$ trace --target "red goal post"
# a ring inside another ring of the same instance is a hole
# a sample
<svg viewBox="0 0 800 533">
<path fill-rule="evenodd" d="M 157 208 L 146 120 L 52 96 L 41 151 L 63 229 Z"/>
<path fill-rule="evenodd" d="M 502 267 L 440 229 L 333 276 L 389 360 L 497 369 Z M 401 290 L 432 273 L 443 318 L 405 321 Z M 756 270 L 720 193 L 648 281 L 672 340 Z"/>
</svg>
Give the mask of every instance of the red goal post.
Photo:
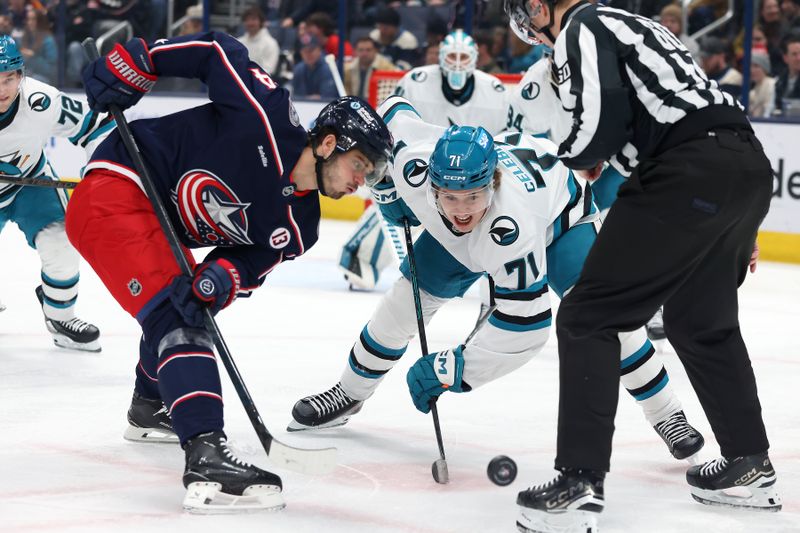
<svg viewBox="0 0 800 533">
<path fill-rule="evenodd" d="M 377 108 L 380 103 L 393 93 L 400 80 L 408 71 L 397 71 L 377 70 L 372 72 L 369 84 L 368 100 L 373 107 Z M 494 74 L 509 90 L 518 84 L 522 77 L 522 74 Z"/>
</svg>

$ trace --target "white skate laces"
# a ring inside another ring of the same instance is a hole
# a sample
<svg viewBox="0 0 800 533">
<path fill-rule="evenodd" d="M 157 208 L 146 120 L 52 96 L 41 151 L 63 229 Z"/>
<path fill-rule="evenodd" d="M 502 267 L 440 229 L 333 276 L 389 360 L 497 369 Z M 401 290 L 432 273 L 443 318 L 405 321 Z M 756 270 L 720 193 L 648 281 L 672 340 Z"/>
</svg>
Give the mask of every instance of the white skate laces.
<svg viewBox="0 0 800 533">
<path fill-rule="evenodd" d="M 674 447 L 680 440 L 690 435 L 694 431 L 688 423 L 683 412 L 678 412 L 671 415 L 668 419 L 656 424 L 656 429 L 669 444 Z"/>
<path fill-rule="evenodd" d="M 708 462 L 701 466 L 699 473 L 701 477 L 710 477 L 715 476 L 726 468 L 728 464 L 728 459 L 721 457 Z"/>
<path fill-rule="evenodd" d="M 318 395 L 310 396 L 304 399 L 312 406 L 319 416 L 323 416 L 330 413 L 347 406 L 354 401 L 341 389 L 341 384 L 337 383 L 333 388 Z"/>
</svg>

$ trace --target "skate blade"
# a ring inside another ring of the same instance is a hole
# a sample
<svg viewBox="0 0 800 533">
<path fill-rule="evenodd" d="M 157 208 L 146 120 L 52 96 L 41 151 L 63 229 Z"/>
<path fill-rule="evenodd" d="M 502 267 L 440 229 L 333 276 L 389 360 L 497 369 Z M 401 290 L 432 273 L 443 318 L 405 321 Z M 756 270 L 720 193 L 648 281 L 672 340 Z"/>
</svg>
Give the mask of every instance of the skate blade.
<svg viewBox="0 0 800 533">
<path fill-rule="evenodd" d="M 101 351 L 99 340 L 92 341 L 88 343 L 78 343 L 73 341 L 67 337 L 60 335 L 54 335 L 53 338 L 54 344 L 60 348 L 97 353 Z"/>
<path fill-rule="evenodd" d="M 690 487 L 692 497 L 696 501 L 706 505 L 727 507 L 761 511 L 776 512 L 782 510 L 782 501 L 774 485 L 767 487 L 739 487 L 723 490 L 706 490 L 695 487 Z"/>
<path fill-rule="evenodd" d="M 349 415 L 331 421 L 324 424 L 313 426 L 308 426 L 300 423 L 293 419 L 287 426 L 286 431 L 291 432 L 307 431 L 311 430 L 328 429 L 345 425 L 349 421 L 350 417 Z"/>
<path fill-rule="evenodd" d="M 168 430 L 156 428 L 144 428 L 132 426 L 129 426 L 123 434 L 123 438 L 129 441 L 138 442 L 161 443 L 168 443 L 177 444 L 179 441 L 176 434 Z"/>
<path fill-rule="evenodd" d="M 520 506 L 519 512 L 516 524 L 519 531 L 523 533 L 598 533 L 597 512 L 587 511 L 573 511 L 549 513 Z"/>
<path fill-rule="evenodd" d="M 195 482 L 189 484 L 183 503 L 184 511 L 195 514 L 228 514 L 258 512 L 269 512 L 278 511 L 286 507 L 280 489 L 274 486 L 264 485 L 254 485 L 247 488 L 241 496 L 229 494 L 220 491 L 222 484 L 213 482 Z"/>
</svg>

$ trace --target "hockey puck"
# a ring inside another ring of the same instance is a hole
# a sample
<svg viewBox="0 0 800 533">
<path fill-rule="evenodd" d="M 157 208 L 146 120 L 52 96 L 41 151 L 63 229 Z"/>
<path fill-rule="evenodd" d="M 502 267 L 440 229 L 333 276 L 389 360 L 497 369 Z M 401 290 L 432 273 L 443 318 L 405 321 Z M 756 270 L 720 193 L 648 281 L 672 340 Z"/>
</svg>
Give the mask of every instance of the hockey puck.
<svg viewBox="0 0 800 533">
<path fill-rule="evenodd" d="M 517 464 L 510 458 L 504 455 L 500 455 L 493 458 L 489 463 L 487 469 L 487 474 L 490 480 L 495 484 L 501 486 L 506 486 L 510 484 L 515 480 L 517 473 Z"/>
</svg>

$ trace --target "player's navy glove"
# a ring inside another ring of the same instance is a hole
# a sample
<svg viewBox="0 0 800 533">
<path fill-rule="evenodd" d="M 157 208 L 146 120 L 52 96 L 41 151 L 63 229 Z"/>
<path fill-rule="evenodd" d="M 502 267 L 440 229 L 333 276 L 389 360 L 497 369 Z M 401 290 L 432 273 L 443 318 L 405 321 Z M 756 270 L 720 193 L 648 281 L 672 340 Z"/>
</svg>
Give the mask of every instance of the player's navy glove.
<svg viewBox="0 0 800 533">
<path fill-rule="evenodd" d="M 470 390 L 468 386 L 462 383 L 464 360 L 462 355 L 463 345 L 456 348 L 426 355 L 417 360 L 410 368 L 406 377 L 409 391 L 416 408 L 423 413 L 429 413 L 431 400 L 448 390 L 452 392 L 464 392 Z"/>
<path fill-rule="evenodd" d="M 110 105 L 116 104 L 123 110 L 135 105 L 143 95 L 151 90 L 157 79 L 150 54 L 145 42 L 139 38 L 134 38 L 122 46 L 118 42 L 109 54 L 90 63 L 83 69 L 82 76 L 90 107 L 95 110 L 102 112 L 108 111 Z"/>
<path fill-rule="evenodd" d="M 174 278 L 170 287 L 170 299 L 173 305 L 177 309 L 188 325 L 199 328 L 203 327 L 203 308 L 209 307 L 214 315 L 221 309 L 230 304 L 235 298 L 240 286 L 240 276 L 234 265 L 225 259 L 218 259 L 200 264 L 195 270 L 193 277 L 182 275 Z"/>
<path fill-rule="evenodd" d="M 388 177 L 369 188 L 373 199 L 378 206 L 382 215 L 387 222 L 396 226 L 403 226 L 403 219 L 407 218 L 411 226 L 419 226 L 420 223 L 414 214 L 397 192 L 392 179 Z"/>
</svg>

